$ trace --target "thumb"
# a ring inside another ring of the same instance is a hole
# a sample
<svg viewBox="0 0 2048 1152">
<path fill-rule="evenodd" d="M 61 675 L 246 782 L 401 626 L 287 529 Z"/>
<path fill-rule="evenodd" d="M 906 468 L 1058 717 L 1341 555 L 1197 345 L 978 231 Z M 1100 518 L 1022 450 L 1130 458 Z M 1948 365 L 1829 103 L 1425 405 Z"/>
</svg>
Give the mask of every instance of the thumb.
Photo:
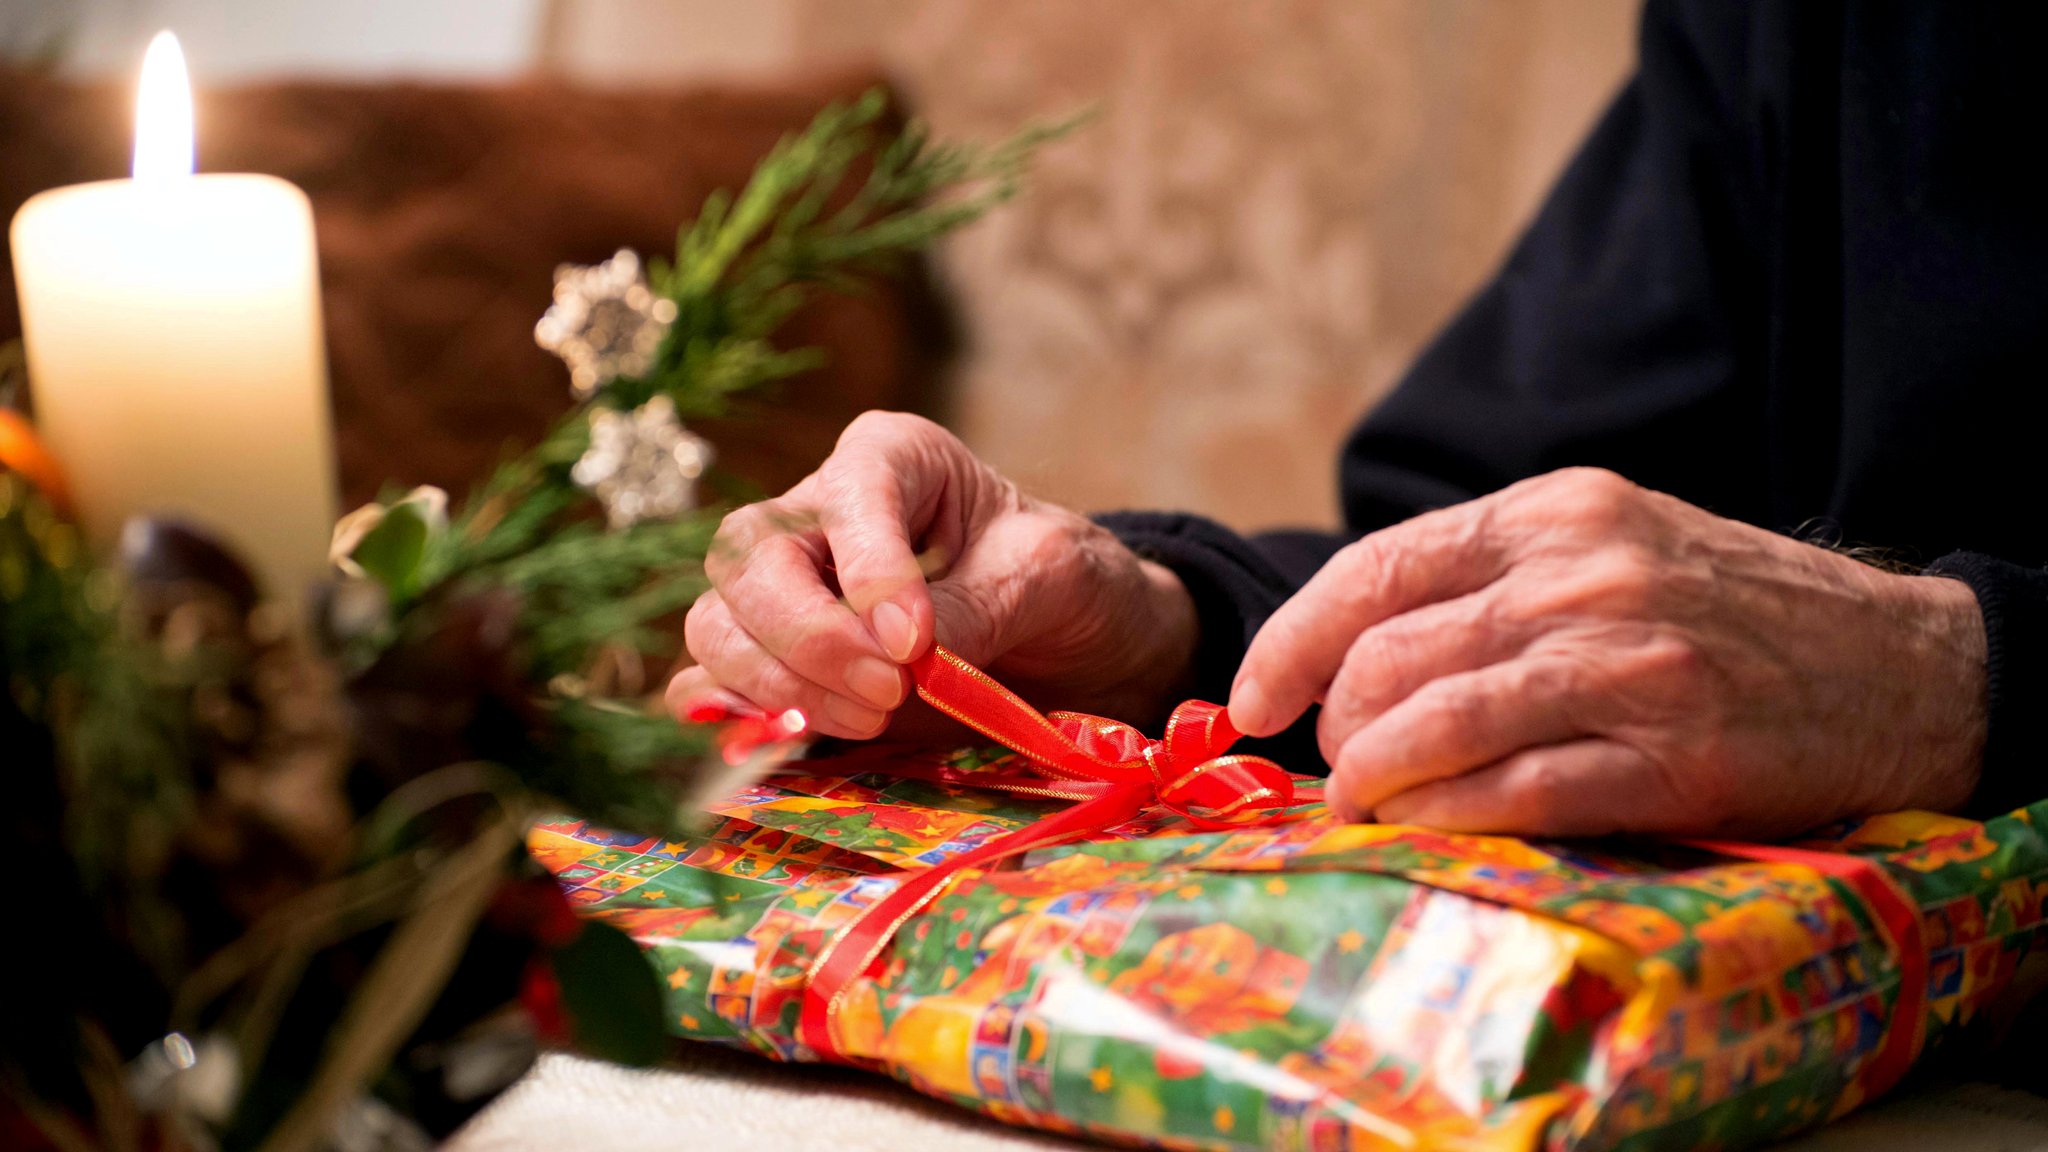
<svg viewBox="0 0 2048 1152">
<path fill-rule="evenodd" d="M 932 600 L 910 540 L 908 528 L 886 492 L 872 491 L 833 502 L 821 520 L 842 594 L 853 611 L 864 621 L 885 653 L 899 663 L 907 663 L 928 648 L 934 635 Z"/>
<path fill-rule="evenodd" d="M 869 413 L 856 420 L 842 437 L 839 448 L 820 474 L 819 526 L 829 549 L 841 593 L 891 659 L 906 664 L 930 646 L 934 635 L 933 606 L 912 541 L 933 521 L 947 479 L 922 442 L 943 431 L 928 422 L 895 414 Z"/>
</svg>

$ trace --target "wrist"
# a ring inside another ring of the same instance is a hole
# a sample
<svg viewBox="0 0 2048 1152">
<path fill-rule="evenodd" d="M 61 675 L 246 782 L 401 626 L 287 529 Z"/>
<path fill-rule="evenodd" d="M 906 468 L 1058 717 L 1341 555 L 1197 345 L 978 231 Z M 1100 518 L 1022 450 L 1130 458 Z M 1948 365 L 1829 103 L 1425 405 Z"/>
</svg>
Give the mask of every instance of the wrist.
<svg viewBox="0 0 2048 1152">
<path fill-rule="evenodd" d="M 1940 576 L 1899 576 L 1911 601 L 1907 616 L 1914 639 L 1909 653 L 1920 670 L 1919 737 L 1909 794 L 1901 806 L 1947 812 L 1959 812 L 1967 806 L 1981 778 L 1988 728 L 1987 641 L 1983 614 L 1973 590 L 1961 581 Z"/>
</svg>

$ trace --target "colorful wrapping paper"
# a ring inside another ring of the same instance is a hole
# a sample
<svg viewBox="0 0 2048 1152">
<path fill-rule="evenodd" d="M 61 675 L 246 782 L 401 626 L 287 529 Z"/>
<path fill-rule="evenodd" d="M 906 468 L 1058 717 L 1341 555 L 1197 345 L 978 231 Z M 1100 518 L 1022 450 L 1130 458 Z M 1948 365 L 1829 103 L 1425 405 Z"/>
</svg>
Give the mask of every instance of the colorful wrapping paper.
<svg viewBox="0 0 2048 1152">
<path fill-rule="evenodd" d="M 842 1057 L 1004 1121 L 1177 1148 L 1733 1148 L 1785 1135 L 1858 1107 L 1910 1060 L 1986 1011 L 2036 945 L 2048 886 L 2047 804 L 1983 823 L 1909 812 L 1832 829 L 1802 847 L 1871 860 L 1876 869 L 1829 869 L 1672 846 L 1549 844 L 1332 821 L 1317 803 L 1319 781 L 1300 780 L 1298 820 L 1210 833 L 1153 809 L 1082 844 L 1036 851 L 987 873 L 968 872 L 898 928 L 877 972 L 850 985 L 830 1025 Z M 1010 755 L 979 751 L 809 764 L 809 774 L 775 777 L 722 802 L 704 835 L 674 843 L 559 821 L 535 828 L 529 846 L 580 905 L 639 939 L 665 980 L 674 1032 L 794 1061 L 818 1058 L 799 1038 L 798 1011 L 811 963 L 831 936 L 915 869 L 957 855 L 1063 807 L 969 786 L 903 778 L 902 771 L 1005 774 Z"/>
</svg>

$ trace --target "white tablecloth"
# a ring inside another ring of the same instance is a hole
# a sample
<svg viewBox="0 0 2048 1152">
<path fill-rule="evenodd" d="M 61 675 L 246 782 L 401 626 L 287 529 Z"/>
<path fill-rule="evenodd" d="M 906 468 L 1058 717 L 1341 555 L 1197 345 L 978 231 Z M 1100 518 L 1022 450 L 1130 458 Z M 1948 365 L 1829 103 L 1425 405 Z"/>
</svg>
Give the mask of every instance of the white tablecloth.
<svg viewBox="0 0 2048 1152">
<path fill-rule="evenodd" d="M 447 1145 L 451 1152 L 701 1152 L 720 1149 L 829 1150 L 833 1152 L 910 1152 L 926 1148 L 955 1152 L 1021 1152 L 1080 1148 L 1077 1142 L 1009 1128 L 919 1095 L 883 1077 L 843 1069 L 782 1065 L 705 1046 L 691 1046 L 671 1067 L 651 1071 L 630 1070 L 566 1055 L 545 1055 L 536 1069 L 472 1121 Z M 2029 1152 L 2048 1149 L 2048 1100 L 1979 1083 L 1922 1090 L 1879 1105 L 1802 1139 L 1779 1146 L 1778 1152 Z"/>
</svg>

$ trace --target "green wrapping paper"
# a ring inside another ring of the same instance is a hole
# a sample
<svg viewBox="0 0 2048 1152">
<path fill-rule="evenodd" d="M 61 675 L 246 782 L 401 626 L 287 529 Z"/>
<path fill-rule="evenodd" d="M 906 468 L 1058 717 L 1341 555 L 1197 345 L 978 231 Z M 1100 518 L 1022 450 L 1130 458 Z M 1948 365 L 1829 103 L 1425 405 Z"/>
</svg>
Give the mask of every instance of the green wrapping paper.
<svg viewBox="0 0 2048 1152">
<path fill-rule="evenodd" d="M 1783 1136 L 1853 1109 L 2006 991 L 2041 931 L 2048 851 L 2031 808 L 1983 823 L 1907 812 L 1831 829 L 1799 847 L 1833 854 L 1839 868 L 1792 860 L 1732 860 L 1693 848 L 1537 843 L 1332 821 L 1319 807 L 1319 781 L 1299 780 L 1294 821 L 1211 833 L 1155 808 L 1084 843 L 1033 852 L 986 873 L 968 871 L 896 929 L 877 971 L 850 984 L 830 1024 L 841 1058 L 1008 1122 L 1177 1148 L 1734 1148 Z M 908 874 L 1027 825 L 1062 807 L 962 784 L 902 777 L 905 767 L 1003 775 L 1008 753 L 905 754 L 810 766 L 807 775 L 773 777 L 713 807 L 717 820 L 698 838 L 668 842 L 561 821 L 536 827 L 529 846 L 583 909 L 632 933 L 666 979 L 670 1027 L 681 1037 L 748 1048 L 779 1060 L 816 1060 L 796 1026 L 808 972 L 823 945 Z"/>
</svg>

